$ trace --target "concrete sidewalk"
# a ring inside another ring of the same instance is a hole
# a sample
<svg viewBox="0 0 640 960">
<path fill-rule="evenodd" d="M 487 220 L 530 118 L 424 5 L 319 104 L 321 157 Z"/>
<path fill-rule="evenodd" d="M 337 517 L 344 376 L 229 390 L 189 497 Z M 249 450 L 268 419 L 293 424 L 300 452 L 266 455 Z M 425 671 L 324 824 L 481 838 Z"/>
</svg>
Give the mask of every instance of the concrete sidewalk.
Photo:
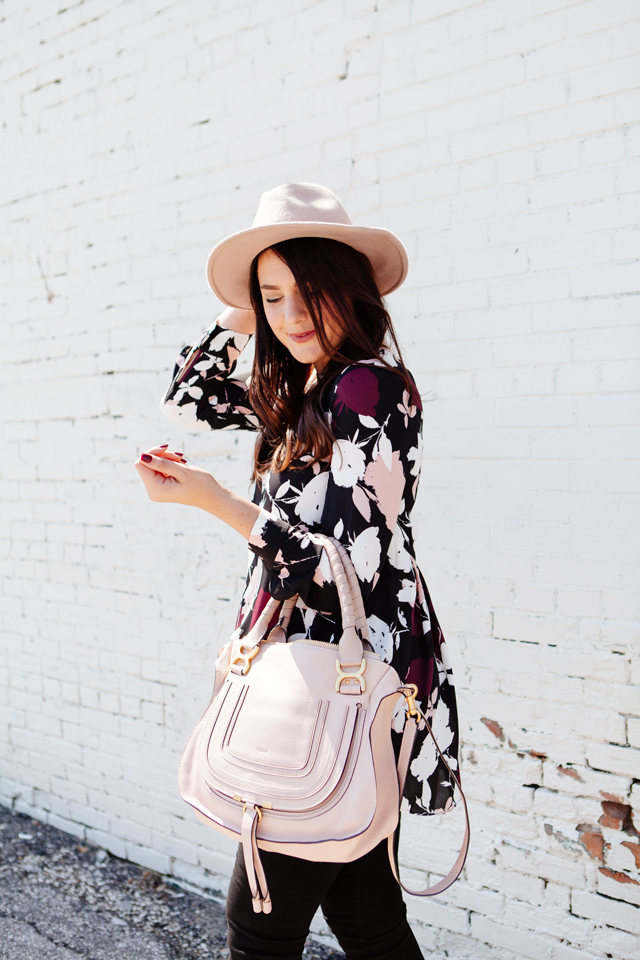
<svg viewBox="0 0 640 960">
<path fill-rule="evenodd" d="M 0 807 L 0 960 L 217 960 L 228 957 L 223 903 L 180 889 L 155 873 L 112 856 L 54 828 Z M 337 960 L 344 955 L 309 939 L 304 952 L 305 960 Z"/>
</svg>

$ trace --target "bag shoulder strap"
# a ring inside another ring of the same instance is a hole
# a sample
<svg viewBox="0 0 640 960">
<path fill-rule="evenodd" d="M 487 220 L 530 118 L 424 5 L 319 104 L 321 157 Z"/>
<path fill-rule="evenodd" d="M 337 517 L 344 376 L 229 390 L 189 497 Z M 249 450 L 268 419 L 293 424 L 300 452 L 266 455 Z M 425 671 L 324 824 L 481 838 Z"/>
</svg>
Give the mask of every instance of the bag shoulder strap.
<svg viewBox="0 0 640 960">
<path fill-rule="evenodd" d="M 420 708 L 412 700 L 412 704 L 420 717 L 420 725 L 415 716 L 408 716 L 406 720 L 397 767 L 401 803 L 408 769 L 412 754 L 416 736 L 421 723 L 425 725 L 439 756 L 457 787 L 463 802 L 465 817 L 465 832 L 460 851 L 454 864 L 446 876 L 434 884 L 422 890 L 411 890 L 401 880 L 394 841 L 395 833 L 388 838 L 388 852 L 392 871 L 397 881 L 405 892 L 417 896 L 434 896 L 449 888 L 459 877 L 464 866 L 468 852 L 470 839 L 470 824 L 467 803 L 459 778 L 449 765 L 436 740 L 429 722 Z"/>
</svg>

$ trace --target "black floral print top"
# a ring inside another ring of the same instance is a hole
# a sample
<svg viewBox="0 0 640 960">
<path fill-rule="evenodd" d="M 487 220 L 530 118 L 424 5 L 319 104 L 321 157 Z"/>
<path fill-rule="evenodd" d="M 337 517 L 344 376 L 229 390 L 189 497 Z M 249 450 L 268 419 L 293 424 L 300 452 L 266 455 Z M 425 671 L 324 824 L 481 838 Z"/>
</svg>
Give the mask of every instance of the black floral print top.
<svg viewBox="0 0 640 960">
<path fill-rule="evenodd" d="M 250 562 L 237 624 L 240 636 L 246 634 L 271 595 L 280 600 L 299 595 L 289 630 L 315 640 L 338 642 L 341 633 L 339 602 L 325 553 L 307 534 L 320 531 L 340 540 L 349 552 L 360 583 L 374 652 L 392 664 L 404 682 L 417 684 L 422 707 L 452 769 L 457 770 L 458 735 L 455 693 L 446 646 L 424 581 L 416 563 L 410 516 L 415 501 L 422 456 L 422 410 L 417 390 L 410 397 L 400 376 L 375 359 L 346 366 L 327 391 L 323 402 L 336 439 L 331 459 L 305 467 L 304 458 L 292 469 L 271 473 L 255 485 L 253 500 L 262 509 L 249 538 Z M 249 403 L 247 383 L 233 377 L 236 361 L 250 337 L 214 325 L 194 347 L 185 347 L 178 359 L 171 384 L 161 404 L 168 418 L 196 430 L 240 429 L 257 430 L 260 424 Z M 419 733 L 405 788 L 403 809 L 418 814 L 444 813 L 454 805 L 451 779 L 426 733 Z M 394 737 L 399 740 L 405 718 L 401 701 L 394 719 Z M 385 352 L 385 361 L 395 364 L 392 354 Z"/>
</svg>

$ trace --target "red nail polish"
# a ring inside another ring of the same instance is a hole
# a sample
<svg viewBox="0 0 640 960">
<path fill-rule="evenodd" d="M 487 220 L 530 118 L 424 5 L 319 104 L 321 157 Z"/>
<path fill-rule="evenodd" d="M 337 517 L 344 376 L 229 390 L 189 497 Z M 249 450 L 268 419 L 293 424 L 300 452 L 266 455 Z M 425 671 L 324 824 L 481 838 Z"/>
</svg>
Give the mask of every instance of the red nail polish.
<svg viewBox="0 0 640 960">
<path fill-rule="evenodd" d="M 161 446 L 160 444 L 160 449 L 166 449 L 168 446 L 168 444 L 162 444 Z"/>
<path fill-rule="evenodd" d="M 179 461 L 182 463 L 186 463 L 189 462 L 185 459 L 183 458 Z"/>
<path fill-rule="evenodd" d="M 182 457 L 183 455 L 183 453 L 181 452 L 175 451 L 175 455 L 179 457 Z"/>
<path fill-rule="evenodd" d="M 144 453 L 142 454 L 141 454 L 140 458 L 143 462 L 148 463 L 152 462 L 153 457 L 145 453 Z"/>
</svg>

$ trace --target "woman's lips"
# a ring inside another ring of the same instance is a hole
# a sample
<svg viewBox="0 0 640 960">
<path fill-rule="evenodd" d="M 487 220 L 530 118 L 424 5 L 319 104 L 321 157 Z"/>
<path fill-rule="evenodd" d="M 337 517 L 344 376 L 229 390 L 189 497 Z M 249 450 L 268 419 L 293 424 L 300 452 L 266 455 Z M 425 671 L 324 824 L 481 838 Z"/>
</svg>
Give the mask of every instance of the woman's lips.
<svg viewBox="0 0 640 960">
<path fill-rule="evenodd" d="M 299 334 L 289 334 L 290 338 L 296 343 L 305 343 L 312 339 L 315 335 L 315 329 Z"/>
</svg>

